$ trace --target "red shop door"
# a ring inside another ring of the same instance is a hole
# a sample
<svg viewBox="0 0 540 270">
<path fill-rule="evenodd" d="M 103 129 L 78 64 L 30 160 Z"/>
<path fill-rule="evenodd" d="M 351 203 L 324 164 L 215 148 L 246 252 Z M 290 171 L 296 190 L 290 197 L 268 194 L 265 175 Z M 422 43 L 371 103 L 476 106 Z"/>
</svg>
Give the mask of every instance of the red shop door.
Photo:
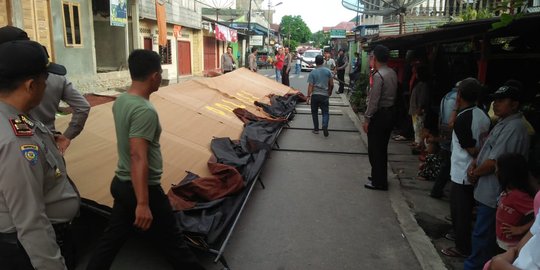
<svg viewBox="0 0 540 270">
<path fill-rule="evenodd" d="M 191 56 L 190 43 L 186 41 L 178 41 L 177 45 L 178 51 L 178 71 L 179 75 L 190 75 L 191 73 Z"/>
<path fill-rule="evenodd" d="M 144 49 L 146 50 L 150 50 L 151 52 L 152 48 L 152 38 L 146 38 L 145 36 L 144 41 Z"/>
<path fill-rule="evenodd" d="M 216 68 L 217 54 L 216 43 L 216 39 L 213 37 L 204 37 L 204 70 L 212 70 Z"/>
</svg>

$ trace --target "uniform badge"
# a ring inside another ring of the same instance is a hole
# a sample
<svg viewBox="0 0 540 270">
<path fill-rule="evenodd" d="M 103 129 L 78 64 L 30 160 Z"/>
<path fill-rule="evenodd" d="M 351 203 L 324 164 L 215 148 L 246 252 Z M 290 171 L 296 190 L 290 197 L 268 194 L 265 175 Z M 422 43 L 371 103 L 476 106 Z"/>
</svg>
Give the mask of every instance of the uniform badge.
<svg viewBox="0 0 540 270">
<path fill-rule="evenodd" d="M 10 119 L 10 123 L 14 132 L 16 136 L 33 136 L 34 133 L 33 132 L 32 128 L 25 122 L 19 118 L 17 119 Z"/>
<path fill-rule="evenodd" d="M 22 114 L 20 114 L 19 117 L 22 122 L 28 125 L 28 127 L 32 129 L 33 127 L 34 129 L 35 124 L 26 116 Z"/>
<path fill-rule="evenodd" d="M 23 155 L 26 160 L 32 165 L 33 165 L 37 164 L 38 160 L 38 153 L 39 147 L 36 145 L 22 145 L 20 148 Z"/>
</svg>

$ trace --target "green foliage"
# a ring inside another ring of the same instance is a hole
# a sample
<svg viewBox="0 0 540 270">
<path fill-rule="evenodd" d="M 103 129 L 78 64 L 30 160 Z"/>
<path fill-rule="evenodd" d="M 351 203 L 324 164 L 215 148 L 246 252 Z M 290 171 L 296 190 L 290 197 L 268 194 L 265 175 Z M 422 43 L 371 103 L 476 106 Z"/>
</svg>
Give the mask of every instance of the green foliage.
<svg viewBox="0 0 540 270">
<path fill-rule="evenodd" d="M 524 15 L 524 11 L 528 4 L 528 0 L 504 0 L 499 2 L 495 8 L 494 7 L 494 12 L 501 13 L 499 21 L 492 24 L 492 29 L 494 30 L 500 28 L 506 27 L 515 20 L 518 19 Z M 520 9 L 521 8 L 520 12 L 516 14 L 516 10 Z"/>
<path fill-rule="evenodd" d="M 465 11 L 459 16 L 461 20 L 459 21 L 468 21 L 472 20 L 485 19 L 493 17 L 494 15 L 490 10 L 486 8 L 479 10 L 478 11 L 474 9 L 472 5 L 468 5 Z"/>
<path fill-rule="evenodd" d="M 314 42 L 314 46 L 318 48 L 325 48 L 323 47 L 329 45 L 330 37 L 329 33 L 325 33 L 322 31 L 318 31 L 312 35 L 312 39 Z"/>
<path fill-rule="evenodd" d="M 367 106 L 366 101 L 367 95 L 367 91 L 369 84 L 369 75 L 367 74 L 360 73 L 359 76 L 358 81 L 357 79 L 354 86 L 354 90 L 352 93 L 350 97 L 350 102 L 351 106 L 355 112 L 365 111 L 365 110 Z"/>
<path fill-rule="evenodd" d="M 286 40 L 285 45 L 289 45 L 289 41 L 291 47 L 293 51 L 299 43 L 304 43 L 309 41 L 312 35 L 311 31 L 307 25 L 299 15 L 295 16 L 285 15 L 287 16 L 283 16 L 280 25 L 280 33 L 287 39 L 288 39 L 290 35 L 290 40 Z"/>
</svg>

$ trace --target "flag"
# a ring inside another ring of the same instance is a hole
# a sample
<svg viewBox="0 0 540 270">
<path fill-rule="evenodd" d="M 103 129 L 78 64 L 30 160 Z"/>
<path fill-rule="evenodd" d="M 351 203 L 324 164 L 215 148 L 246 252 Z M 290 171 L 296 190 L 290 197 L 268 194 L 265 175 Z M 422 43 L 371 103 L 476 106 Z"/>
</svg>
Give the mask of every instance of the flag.
<svg viewBox="0 0 540 270">
<path fill-rule="evenodd" d="M 158 43 L 161 46 L 166 46 L 167 44 L 167 31 L 166 18 L 165 1 L 155 0 L 156 6 L 156 15 L 158 27 L 159 36 Z"/>
</svg>

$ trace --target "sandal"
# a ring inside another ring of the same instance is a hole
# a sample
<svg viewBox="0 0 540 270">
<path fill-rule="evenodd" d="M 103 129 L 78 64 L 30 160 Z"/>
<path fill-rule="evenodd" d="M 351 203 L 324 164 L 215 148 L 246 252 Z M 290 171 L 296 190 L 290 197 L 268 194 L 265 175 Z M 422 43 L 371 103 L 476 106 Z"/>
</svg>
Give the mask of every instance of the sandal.
<svg viewBox="0 0 540 270">
<path fill-rule="evenodd" d="M 401 135 L 396 135 L 398 136 L 394 136 L 393 139 L 393 140 L 398 141 L 408 141 L 409 139 Z"/>
<path fill-rule="evenodd" d="M 462 253 L 455 247 L 448 247 L 450 248 L 442 249 L 441 248 L 441 253 L 446 256 L 451 257 L 462 258 L 466 258 L 469 256 Z"/>
</svg>

